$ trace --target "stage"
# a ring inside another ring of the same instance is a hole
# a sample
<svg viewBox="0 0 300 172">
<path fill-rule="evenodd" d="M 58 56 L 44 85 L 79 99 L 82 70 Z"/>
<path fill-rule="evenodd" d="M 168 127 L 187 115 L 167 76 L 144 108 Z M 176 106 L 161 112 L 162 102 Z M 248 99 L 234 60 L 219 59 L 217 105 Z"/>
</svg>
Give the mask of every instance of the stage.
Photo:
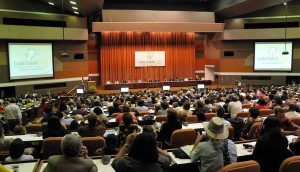
<svg viewBox="0 0 300 172">
<path fill-rule="evenodd" d="M 95 94 L 101 94 L 99 95 L 106 94 L 120 94 L 120 89 L 109 90 L 105 90 L 105 87 L 103 86 L 97 86 L 97 93 Z M 204 87 L 207 88 L 212 89 L 221 88 L 235 88 L 236 86 L 237 85 L 229 84 L 231 85 L 217 84 L 211 84 L 213 85 L 208 85 Z M 171 87 L 171 92 L 179 91 L 184 87 Z M 145 89 L 143 88 L 136 88 L 134 89 L 130 89 L 130 92 L 135 92 L 142 91 Z M 162 87 L 156 87 L 152 88 L 148 88 L 152 91 L 161 91 L 162 89 Z M 191 89 L 197 86 L 188 86 L 185 88 Z"/>
</svg>

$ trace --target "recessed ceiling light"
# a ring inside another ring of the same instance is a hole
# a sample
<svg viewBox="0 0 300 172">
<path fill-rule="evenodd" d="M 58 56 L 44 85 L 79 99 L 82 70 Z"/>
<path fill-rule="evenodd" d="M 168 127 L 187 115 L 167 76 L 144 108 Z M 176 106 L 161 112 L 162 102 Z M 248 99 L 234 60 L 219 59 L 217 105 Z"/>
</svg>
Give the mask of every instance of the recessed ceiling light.
<svg viewBox="0 0 300 172">
<path fill-rule="evenodd" d="M 74 12 L 75 14 L 79 14 L 79 12 L 75 11 Z"/>
<path fill-rule="evenodd" d="M 78 10 L 78 8 L 76 7 L 71 7 L 75 10 Z"/>
<path fill-rule="evenodd" d="M 54 5 L 54 3 L 49 1 L 48 4 L 53 5 Z"/>
<path fill-rule="evenodd" d="M 70 1 L 70 3 L 76 5 L 76 2 L 74 1 Z"/>
</svg>

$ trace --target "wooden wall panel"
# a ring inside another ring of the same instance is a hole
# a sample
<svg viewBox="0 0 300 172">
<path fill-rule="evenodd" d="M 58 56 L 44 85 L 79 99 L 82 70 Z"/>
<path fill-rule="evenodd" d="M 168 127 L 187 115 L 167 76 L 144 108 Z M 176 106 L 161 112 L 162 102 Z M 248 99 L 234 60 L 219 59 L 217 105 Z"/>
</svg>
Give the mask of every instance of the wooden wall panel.
<svg viewBox="0 0 300 172">
<path fill-rule="evenodd" d="M 79 77 L 83 77 L 88 76 L 88 70 L 76 70 L 76 73 L 73 69 L 73 71 L 56 71 L 55 74 L 55 79 L 68 78 Z"/>
<path fill-rule="evenodd" d="M 227 66 L 221 65 L 220 68 L 220 72 L 253 72 L 253 67 L 251 66 L 243 66 L 239 65 L 231 66 Z M 222 62 L 221 63 L 222 65 Z"/>
<path fill-rule="evenodd" d="M 94 74 L 99 73 L 99 69 L 100 71 L 99 66 L 99 61 L 95 61 L 97 60 L 93 61 L 88 61 L 88 70 L 89 74 Z"/>
<path fill-rule="evenodd" d="M 79 70 L 88 70 L 88 63 L 86 62 L 65 62 L 64 61 L 63 66 L 64 71 L 70 71 L 77 72 Z"/>
</svg>

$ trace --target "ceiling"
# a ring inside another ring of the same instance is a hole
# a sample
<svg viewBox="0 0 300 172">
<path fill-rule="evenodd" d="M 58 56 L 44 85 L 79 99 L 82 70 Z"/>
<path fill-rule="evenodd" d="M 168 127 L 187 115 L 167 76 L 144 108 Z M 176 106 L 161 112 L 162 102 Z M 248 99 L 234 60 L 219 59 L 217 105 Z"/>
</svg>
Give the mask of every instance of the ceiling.
<svg viewBox="0 0 300 172">
<path fill-rule="evenodd" d="M 55 13 L 60 14 L 62 13 L 70 15 L 89 16 L 101 13 L 101 9 L 129 9 L 160 10 L 169 11 L 167 10 L 180 11 L 210 11 L 215 12 L 217 18 L 223 19 L 232 18 L 243 16 L 247 16 L 268 15 L 272 9 L 282 5 L 284 1 L 288 1 L 289 4 L 295 6 L 300 6 L 299 0 L 72 0 L 77 3 L 75 5 L 70 3 L 70 0 L 0 0 L 0 9 L 38 12 Z M 50 5 L 49 2 L 51 2 L 55 5 Z M 75 15 L 74 10 L 75 11 L 79 12 Z M 74 9 L 72 7 L 78 8 L 78 10 Z M 63 4 L 63 11 L 62 7 Z"/>
</svg>

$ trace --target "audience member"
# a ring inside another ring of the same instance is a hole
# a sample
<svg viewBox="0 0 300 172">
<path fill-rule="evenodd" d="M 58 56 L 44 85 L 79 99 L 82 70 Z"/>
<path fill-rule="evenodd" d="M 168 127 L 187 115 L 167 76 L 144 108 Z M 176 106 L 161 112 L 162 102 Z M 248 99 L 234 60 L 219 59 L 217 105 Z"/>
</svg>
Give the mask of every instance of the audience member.
<svg viewBox="0 0 300 172">
<path fill-rule="evenodd" d="M 46 107 L 47 109 L 47 104 L 45 99 L 44 97 L 41 101 L 40 105 L 39 106 L 40 110 L 41 108 L 42 113 L 45 112 Z"/>
<path fill-rule="evenodd" d="M 60 111 L 58 111 L 55 115 L 59 117 L 62 124 L 69 124 L 75 119 L 71 118 L 72 117 L 68 114 L 66 114 Z"/>
<path fill-rule="evenodd" d="M 168 102 L 164 101 L 162 101 L 160 105 L 161 105 L 161 110 L 158 110 L 157 115 L 167 115 L 167 111 L 169 107 L 169 106 Z"/>
<path fill-rule="evenodd" d="M 148 109 L 145 105 L 144 107 L 144 101 L 143 100 L 139 100 L 137 103 L 137 106 L 135 110 L 139 112 L 143 112 L 148 111 Z"/>
<path fill-rule="evenodd" d="M 295 104 L 291 104 L 293 103 L 289 104 L 288 108 L 288 112 L 285 113 L 285 116 L 288 118 L 296 117 L 300 117 L 300 114 L 296 111 L 298 110 L 299 112 L 299 107 Z"/>
<path fill-rule="evenodd" d="M 129 106 L 125 105 L 123 107 L 123 113 L 121 113 L 116 117 L 116 121 L 118 124 L 122 124 L 123 122 L 123 117 L 124 113 L 129 113 L 132 117 L 133 123 L 137 123 L 137 120 L 135 115 L 133 114 L 135 113 L 130 112 L 130 110 Z"/>
<path fill-rule="evenodd" d="M 257 102 L 257 105 L 255 106 L 258 110 L 265 109 L 269 109 L 269 105 L 268 107 L 267 104 L 264 98 L 260 98 Z"/>
<path fill-rule="evenodd" d="M 222 107 L 218 107 L 217 110 L 216 114 L 217 116 L 218 117 L 223 120 L 224 125 L 227 126 L 231 126 L 231 123 L 225 119 L 224 120 L 225 113 L 225 109 Z"/>
<path fill-rule="evenodd" d="M 50 137 L 62 137 L 69 133 L 69 132 L 61 123 L 59 117 L 55 116 L 51 116 L 49 119 L 48 123 L 45 130 L 44 129 L 42 136 L 43 134 L 43 139 Z"/>
<path fill-rule="evenodd" d="M 25 153 L 25 149 L 23 141 L 19 138 L 15 138 L 11 143 L 9 149 L 9 157 L 8 157 L 4 160 L 8 162 L 20 161 L 31 160 L 35 158 L 31 155 L 26 155 Z"/>
<path fill-rule="evenodd" d="M 119 104 L 117 102 L 113 102 L 113 106 L 110 106 L 108 109 L 110 117 L 113 113 L 120 113 L 121 111 L 120 107 L 119 109 Z"/>
<path fill-rule="evenodd" d="M 281 164 L 285 159 L 293 155 L 292 154 L 287 148 L 288 148 L 288 141 L 286 137 L 282 135 L 281 130 L 281 125 L 279 119 L 273 116 L 269 116 L 264 120 L 263 127 L 261 134 L 257 141 L 252 155 L 254 159 L 255 160 L 259 163 L 261 170 L 261 171 L 268 172 L 273 172 L 278 171 Z"/>
<path fill-rule="evenodd" d="M 118 139 L 116 135 L 114 134 L 109 134 L 108 136 L 107 134 L 106 140 L 105 138 L 106 142 L 105 147 L 97 149 L 95 153 L 95 154 L 99 156 L 108 155 L 114 155 L 118 153 L 119 152 L 118 145 Z"/>
<path fill-rule="evenodd" d="M 231 118 L 235 118 L 238 113 L 241 112 L 242 112 L 242 105 L 240 101 L 239 102 L 236 96 L 232 96 L 232 102 L 229 102 L 228 107 L 228 113 L 230 113 L 231 117 Z"/>
<path fill-rule="evenodd" d="M 158 153 L 159 154 L 158 159 L 160 162 L 164 162 L 167 161 L 167 163 L 172 160 L 171 159 L 171 158 L 166 150 L 162 150 L 161 147 L 157 147 Z M 157 134 L 153 125 L 147 125 L 143 127 L 143 133 L 151 133 L 153 136 L 156 142 L 157 138 Z M 156 146 L 160 146 L 162 145 L 158 145 Z"/>
<path fill-rule="evenodd" d="M 63 155 L 57 155 L 49 157 L 47 165 L 43 171 L 44 172 L 96 172 L 98 171 L 97 167 L 92 160 L 88 158 L 88 151 L 86 147 L 82 145 L 82 140 L 78 137 L 75 135 L 71 134 L 67 134 L 62 140 L 61 144 L 61 148 Z M 78 156 L 82 156 L 82 158 L 80 157 Z"/>
<path fill-rule="evenodd" d="M 123 123 L 120 125 L 119 126 L 119 135 L 118 133 L 119 138 L 119 142 L 121 146 L 125 144 L 125 140 L 128 135 L 134 132 L 137 132 L 138 130 L 138 129 L 137 125 L 133 124 L 133 122 L 132 115 L 128 112 L 127 112 L 122 115 L 122 119 Z"/>
<path fill-rule="evenodd" d="M 262 122 L 264 120 L 260 117 L 259 116 L 259 109 L 256 107 L 251 107 L 249 110 L 249 115 L 245 122 L 245 124 L 242 130 L 243 133 L 243 137 L 247 138 L 249 137 L 248 135 L 251 128 L 253 124 L 258 122 Z"/>
<path fill-rule="evenodd" d="M 1 123 L 0 124 L 0 151 L 8 151 L 11 143 L 13 139 L 9 138 L 10 139 L 4 138 L 4 129 Z"/>
<path fill-rule="evenodd" d="M 106 130 L 106 128 L 104 124 L 97 120 L 97 115 L 95 113 L 91 113 L 87 118 L 88 118 L 88 125 L 82 126 L 78 129 L 78 134 L 82 137 L 94 137 L 99 136 L 103 137 L 104 134 Z"/>
<path fill-rule="evenodd" d="M 197 116 L 199 122 L 200 121 L 204 121 L 206 120 L 205 113 L 211 112 L 209 110 L 202 101 L 198 100 L 196 103 L 196 107 L 192 114 Z"/>
<path fill-rule="evenodd" d="M 17 124 L 22 124 L 22 116 L 20 108 L 16 104 L 16 99 L 11 97 L 10 104 L 5 107 L 4 116 L 5 121 L 8 127 L 8 130 L 12 132 Z"/>
<path fill-rule="evenodd" d="M 76 109 L 72 111 L 72 115 L 76 115 L 79 114 L 83 115 L 84 112 L 83 111 L 82 106 L 80 102 L 77 102 L 76 105 Z"/>
<path fill-rule="evenodd" d="M 293 138 L 291 143 L 289 144 L 289 148 L 293 153 L 295 155 L 300 155 L 300 139 L 298 136 L 297 138 Z"/>
<path fill-rule="evenodd" d="M 174 131 L 178 129 L 181 129 L 182 127 L 181 123 L 179 123 L 177 116 L 177 112 L 171 109 L 167 110 L 167 118 L 168 118 L 167 122 L 162 124 L 159 134 L 159 140 L 163 142 L 164 141 L 170 142 L 170 139 L 173 132 Z"/>
<path fill-rule="evenodd" d="M 69 130 L 72 131 L 78 131 L 78 130 L 80 126 L 79 122 L 75 119 L 70 123 Z"/>
<path fill-rule="evenodd" d="M 237 150 L 235 145 L 232 140 L 227 139 L 229 134 L 228 128 L 224 124 L 223 120 L 218 117 L 213 117 L 209 123 L 202 124 L 209 140 L 204 142 L 199 142 L 203 139 L 203 135 L 198 132 L 197 134 L 197 138 L 191 152 L 191 159 L 193 163 L 199 162 L 198 167 L 200 171 L 219 171 L 223 166 L 231 163 L 235 163 L 237 160 Z"/>
<path fill-rule="evenodd" d="M 26 134 L 26 128 L 21 125 L 16 125 L 14 129 L 14 134 L 19 135 L 21 135 Z"/>
<path fill-rule="evenodd" d="M 134 134 L 129 135 L 126 139 L 126 143 L 121 149 L 119 153 L 117 154 L 112 163 L 112 167 L 117 171 L 135 172 L 147 170 L 148 171 L 162 172 L 164 171 L 169 167 L 171 162 L 169 158 L 168 157 L 169 161 L 165 161 L 161 162 L 158 157 L 159 157 L 158 150 L 156 146 L 156 143 L 153 134 L 149 133 L 142 133 L 135 136 Z M 129 149 L 128 155 L 126 157 L 126 154 Z"/>
<path fill-rule="evenodd" d="M 105 124 L 108 122 L 108 119 L 106 115 L 105 116 L 101 108 L 99 107 L 95 107 L 93 111 L 97 116 L 97 119 L 101 122 Z"/>
</svg>

